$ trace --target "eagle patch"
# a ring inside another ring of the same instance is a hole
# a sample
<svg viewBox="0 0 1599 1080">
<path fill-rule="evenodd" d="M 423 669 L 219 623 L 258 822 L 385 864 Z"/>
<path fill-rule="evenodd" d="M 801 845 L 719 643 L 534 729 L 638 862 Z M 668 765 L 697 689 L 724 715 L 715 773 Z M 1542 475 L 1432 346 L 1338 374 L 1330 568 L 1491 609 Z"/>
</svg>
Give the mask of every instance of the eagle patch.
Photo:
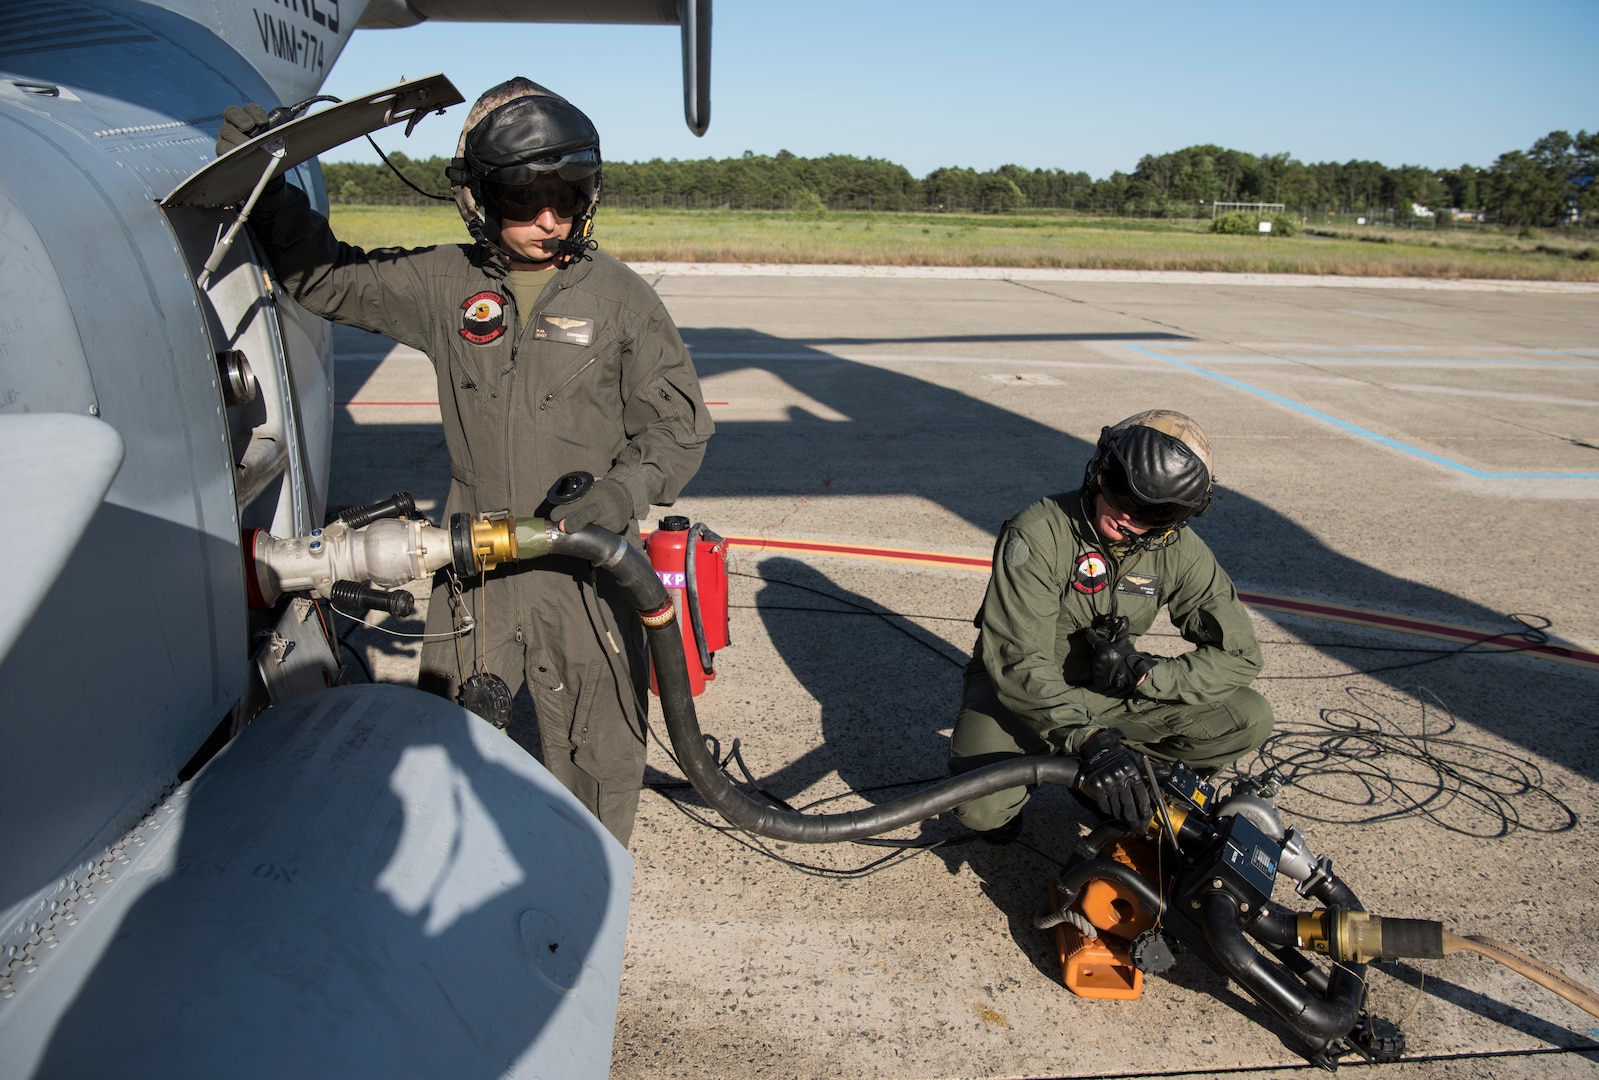
<svg viewBox="0 0 1599 1080">
<path fill-rule="evenodd" d="M 482 291 L 470 297 L 461 304 L 462 317 L 459 332 L 464 339 L 476 345 L 490 344 L 504 335 L 506 331 L 504 316 L 504 297 L 492 291 Z"/>
<path fill-rule="evenodd" d="M 1072 581 L 1072 588 L 1081 593 L 1091 595 L 1104 590 L 1109 584 L 1109 568 L 1106 556 L 1096 551 L 1089 551 L 1079 556 L 1075 563 Z"/>
</svg>

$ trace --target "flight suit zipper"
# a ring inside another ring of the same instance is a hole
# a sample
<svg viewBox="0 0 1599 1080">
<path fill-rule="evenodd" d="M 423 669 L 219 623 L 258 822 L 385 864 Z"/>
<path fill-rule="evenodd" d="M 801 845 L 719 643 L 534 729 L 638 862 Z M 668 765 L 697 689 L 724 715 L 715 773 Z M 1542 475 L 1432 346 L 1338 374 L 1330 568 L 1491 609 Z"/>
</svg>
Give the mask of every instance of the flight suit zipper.
<svg viewBox="0 0 1599 1080">
<path fill-rule="evenodd" d="M 544 395 L 539 404 L 539 409 L 544 412 L 554 399 L 599 359 L 599 353 L 594 353 L 578 369 L 573 372 L 554 389 Z"/>
<path fill-rule="evenodd" d="M 558 284 L 554 290 L 548 289 L 548 283 L 542 287 L 532 303 L 532 308 L 526 321 L 522 320 L 516 310 L 521 302 L 507 281 L 507 292 L 515 321 L 511 324 L 518 327 L 510 355 L 510 370 L 508 374 L 507 397 L 502 444 L 509 455 L 513 446 L 515 402 L 515 379 L 519 368 L 518 361 L 522 340 L 535 323 L 544 306 L 539 301 L 547 295 L 551 298 L 559 294 L 563 286 Z M 517 476 L 520 471 L 512 462 L 508 462 L 511 505 L 517 506 Z M 536 459 L 533 466 L 536 472 L 539 464 Z"/>
</svg>

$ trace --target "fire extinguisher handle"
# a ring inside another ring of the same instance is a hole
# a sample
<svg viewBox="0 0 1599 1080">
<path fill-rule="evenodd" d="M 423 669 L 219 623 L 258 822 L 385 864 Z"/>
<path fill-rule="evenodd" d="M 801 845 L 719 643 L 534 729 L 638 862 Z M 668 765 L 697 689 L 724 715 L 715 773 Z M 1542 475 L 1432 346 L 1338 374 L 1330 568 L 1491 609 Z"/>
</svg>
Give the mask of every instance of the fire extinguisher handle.
<svg viewBox="0 0 1599 1080">
<path fill-rule="evenodd" d="M 696 559 L 699 538 L 704 535 L 714 543 L 723 540 L 701 523 L 695 523 L 690 529 L 687 537 L 685 567 L 685 588 L 687 607 L 701 666 L 707 676 L 714 675 L 714 659 L 707 646 L 700 606 Z"/>
</svg>

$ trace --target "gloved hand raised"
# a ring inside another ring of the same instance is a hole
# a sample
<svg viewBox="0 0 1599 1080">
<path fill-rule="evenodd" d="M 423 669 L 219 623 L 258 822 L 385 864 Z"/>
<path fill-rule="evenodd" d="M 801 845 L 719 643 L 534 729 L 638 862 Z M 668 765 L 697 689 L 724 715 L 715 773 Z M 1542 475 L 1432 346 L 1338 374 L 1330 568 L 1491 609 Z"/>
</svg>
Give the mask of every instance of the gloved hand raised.
<svg viewBox="0 0 1599 1080">
<path fill-rule="evenodd" d="M 613 532 L 622 533 L 634 519 L 634 508 L 631 494 L 621 481 L 608 477 L 597 480 L 589 491 L 574 502 L 554 506 L 550 513 L 551 520 L 559 523 L 563 531 L 570 533 L 592 523 Z"/>
<path fill-rule="evenodd" d="M 1076 787 L 1105 814 L 1127 824 L 1140 834 L 1146 830 L 1153 814 L 1153 806 L 1137 756 L 1122 743 L 1123 733 L 1119 728 L 1102 728 L 1090 736 L 1079 749 L 1080 765 Z"/>
<path fill-rule="evenodd" d="M 1091 647 L 1090 666 L 1091 687 L 1103 693 L 1127 696 L 1158 662 L 1157 658 L 1137 650 L 1128 638 L 1129 620 L 1124 616 L 1099 615 L 1083 633 Z"/>
<path fill-rule="evenodd" d="M 222 125 L 219 129 L 215 151 L 219 157 L 266 130 L 271 124 L 267 110 L 259 104 L 251 102 L 242 106 L 230 105 L 224 111 Z"/>
<path fill-rule="evenodd" d="M 216 153 L 219 157 L 266 131 L 291 115 L 285 110 L 274 110 L 270 113 L 262 106 L 253 102 L 240 106 L 228 106 L 223 112 L 223 122 L 218 133 Z M 280 173 L 273 176 L 262 191 L 262 204 L 270 206 L 280 198 L 285 189 L 285 177 Z"/>
</svg>

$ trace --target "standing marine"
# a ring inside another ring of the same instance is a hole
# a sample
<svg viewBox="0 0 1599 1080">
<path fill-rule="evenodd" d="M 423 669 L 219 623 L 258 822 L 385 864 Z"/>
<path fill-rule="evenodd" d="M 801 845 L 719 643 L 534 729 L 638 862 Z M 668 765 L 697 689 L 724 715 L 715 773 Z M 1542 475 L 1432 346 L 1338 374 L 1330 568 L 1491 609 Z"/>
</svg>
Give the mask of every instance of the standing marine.
<svg viewBox="0 0 1599 1080">
<path fill-rule="evenodd" d="M 1261 649 L 1231 579 L 1187 523 L 1210 507 L 1214 481 L 1211 448 L 1199 425 L 1182 413 L 1151 409 L 1104 428 L 1079 489 L 1044 497 L 1005 523 L 996 541 L 990 582 L 975 623 L 980 633 L 964 673 L 962 703 L 948 748 L 952 775 L 1019 755 L 1063 751 L 1081 755 L 1079 792 L 1102 812 L 1143 829 L 1152 807 L 1136 754 L 1183 763 L 1209 775 L 1260 747 L 1273 728 L 1270 704 L 1249 686 L 1262 669 Z M 999 842 L 1016 836 L 1029 790 L 1019 787 L 971 800 L 954 811 L 961 822 Z M 1142 652 L 1137 645 L 1163 608 L 1192 649 L 1170 658 Z"/>
<path fill-rule="evenodd" d="M 426 353 L 434 365 L 451 477 L 445 516 L 509 509 L 515 517 L 550 516 L 568 531 L 594 524 L 639 541 L 637 520 L 652 505 L 670 505 L 695 473 L 713 431 L 693 364 L 675 326 L 651 286 L 589 239 L 602 188 L 599 136 L 589 117 L 565 99 L 522 77 L 489 89 L 469 110 L 447 176 L 472 242 L 413 249 L 365 250 L 340 242 L 298 188 L 280 184 L 257 205 L 251 225 L 284 286 L 304 307 L 330 320 L 383 334 Z M 510 719 L 509 698 L 525 685 L 534 707 L 542 762 L 624 845 L 631 837 L 646 756 L 648 667 L 642 625 L 610 578 L 578 559 L 551 556 L 456 583 L 444 575 L 434 583 L 418 686 L 455 699 L 463 683 L 499 701 L 501 719 Z M 218 153 L 257 133 L 268 117 L 254 105 L 225 111 Z M 574 501 L 552 506 L 546 497 L 556 480 L 577 471 L 593 475 L 593 486 Z M 532 750 L 531 733 L 512 732 Z"/>
</svg>

